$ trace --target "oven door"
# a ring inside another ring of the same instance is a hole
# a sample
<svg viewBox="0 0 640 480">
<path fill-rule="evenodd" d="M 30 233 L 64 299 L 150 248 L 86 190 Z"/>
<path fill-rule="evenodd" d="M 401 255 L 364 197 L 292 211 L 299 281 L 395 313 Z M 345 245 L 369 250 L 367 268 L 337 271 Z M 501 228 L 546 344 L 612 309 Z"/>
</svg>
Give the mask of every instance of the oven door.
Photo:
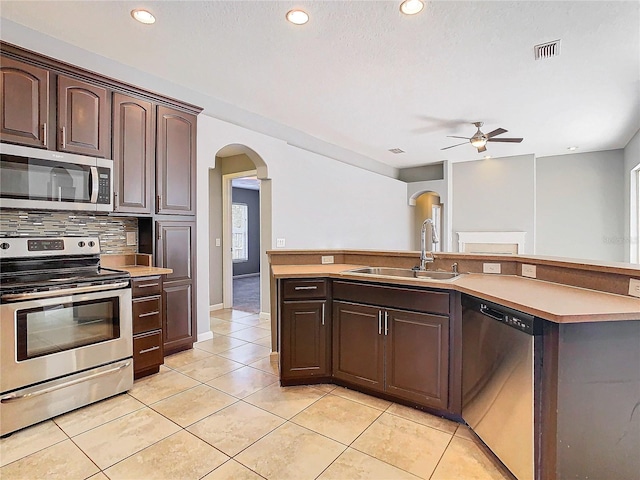
<svg viewBox="0 0 640 480">
<path fill-rule="evenodd" d="M 69 293 L 69 295 L 31 299 L 0 305 L 0 327 L 1 393 L 5 393 L 31 385 L 65 376 L 127 358 L 132 357 L 132 331 L 131 290 L 126 281 L 126 287 L 109 290 L 109 286 L 81 287 L 77 291 L 96 289 L 100 291 L 81 293 Z"/>
</svg>

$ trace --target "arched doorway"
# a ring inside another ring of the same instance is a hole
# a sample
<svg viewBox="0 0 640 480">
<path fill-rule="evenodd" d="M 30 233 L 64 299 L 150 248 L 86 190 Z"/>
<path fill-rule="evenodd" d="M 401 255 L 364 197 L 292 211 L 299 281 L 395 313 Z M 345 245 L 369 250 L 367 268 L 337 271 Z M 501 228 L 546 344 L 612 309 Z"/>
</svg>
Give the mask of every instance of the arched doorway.
<svg viewBox="0 0 640 480">
<path fill-rule="evenodd" d="M 415 202 L 414 217 L 414 226 L 412 240 L 415 251 L 420 249 L 420 242 L 421 228 L 424 221 L 429 218 L 434 221 L 437 233 L 441 240 L 440 242 L 433 245 L 433 251 L 438 252 L 443 251 L 443 244 L 442 239 L 445 234 L 443 202 L 438 192 L 431 191 L 426 191 L 421 193 L 414 198 Z"/>
<path fill-rule="evenodd" d="M 268 259 L 265 252 L 271 248 L 271 182 L 268 176 L 267 165 L 260 155 L 246 145 L 235 144 L 222 147 L 216 154 L 214 167 L 209 169 L 209 301 L 211 312 L 233 308 L 233 250 L 233 227 L 232 223 L 233 197 L 233 180 L 252 176 L 259 185 L 259 247 L 258 251 L 259 261 L 259 308 L 257 314 L 261 322 L 270 322 L 270 292 Z"/>
</svg>

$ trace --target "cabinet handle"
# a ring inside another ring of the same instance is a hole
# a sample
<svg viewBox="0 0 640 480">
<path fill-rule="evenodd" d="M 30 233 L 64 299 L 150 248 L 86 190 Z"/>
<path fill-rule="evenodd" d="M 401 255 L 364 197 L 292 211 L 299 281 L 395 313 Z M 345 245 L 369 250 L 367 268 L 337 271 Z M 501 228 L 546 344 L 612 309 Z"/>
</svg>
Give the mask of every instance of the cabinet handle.
<svg viewBox="0 0 640 480">
<path fill-rule="evenodd" d="M 385 311 L 384 327 L 385 335 L 385 336 L 388 335 L 388 312 Z"/>
<path fill-rule="evenodd" d="M 62 147 L 63 149 L 66 148 L 66 128 L 64 125 L 61 129 L 62 139 Z"/>
<path fill-rule="evenodd" d="M 378 315 L 378 334 L 381 335 L 382 333 L 382 322 L 381 318 L 382 312 L 383 311 L 379 310 Z"/>
<path fill-rule="evenodd" d="M 157 195 L 157 202 L 156 211 L 159 213 L 162 207 L 162 195 Z"/>
<path fill-rule="evenodd" d="M 317 286 L 298 286 L 294 287 L 294 290 L 298 291 L 299 290 L 313 290 L 317 289 Z"/>
<path fill-rule="evenodd" d="M 47 126 L 47 122 L 43 123 L 43 145 L 46 147 L 48 143 Z"/>
<path fill-rule="evenodd" d="M 159 314 L 161 312 L 157 311 L 151 311 L 153 312 L 149 312 L 141 314 L 138 315 L 139 318 L 142 318 Z"/>
<path fill-rule="evenodd" d="M 322 324 L 324 327 L 325 323 L 325 303 L 322 303 Z"/>
<path fill-rule="evenodd" d="M 157 350 L 161 349 L 160 348 L 159 346 L 155 346 L 146 349 L 140 350 L 139 353 L 140 354 L 148 353 Z"/>
<path fill-rule="evenodd" d="M 147 284 L 143 284 L 137 285 L 136 289 L 137 288 L 145 288 L 159 286 L 159 283 L 151 283 Z"/>
</svg>

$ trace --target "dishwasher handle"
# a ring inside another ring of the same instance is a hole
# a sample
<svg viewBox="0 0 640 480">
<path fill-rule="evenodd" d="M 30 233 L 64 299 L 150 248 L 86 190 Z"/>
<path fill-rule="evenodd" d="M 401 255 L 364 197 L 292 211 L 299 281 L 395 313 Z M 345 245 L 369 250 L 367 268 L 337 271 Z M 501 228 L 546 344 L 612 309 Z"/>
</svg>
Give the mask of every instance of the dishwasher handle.
<svg viewBox="0 0 640 480">
<path fill-rule="evenodd" d="M 507 315 L 503 313 L 491 308 L 485 304 L 480 304 L 480 312 L 485 315 L 493 319 L 501 322 L 505 322 Z"/>
</svg>

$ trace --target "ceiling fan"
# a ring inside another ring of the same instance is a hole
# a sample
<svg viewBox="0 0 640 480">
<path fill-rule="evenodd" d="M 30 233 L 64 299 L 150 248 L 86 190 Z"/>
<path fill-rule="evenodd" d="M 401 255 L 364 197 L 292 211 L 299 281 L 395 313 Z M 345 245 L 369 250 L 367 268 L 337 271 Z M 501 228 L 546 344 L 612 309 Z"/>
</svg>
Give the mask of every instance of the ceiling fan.
<svg viewBox="0 0 640 480">
<path fill-rule="evenodd" d="M 483 126 L 483 122 L 475 122 L 473 123 L 477 128 L 477 132 L 470 138 L 458 136 L 448 136 L 446 137 L 464 139 L 468 141 L 477 149 L 478 153 L 486 151 L 486 142 L 498 142 L 519 143 L 523 141 L 523 138 L 493 138 L 499 135 L 506 133 L 507 129 L 499 128 L 486 134 L 479 129 Z M 440 150 L 445 150 L 465 144 L 468 142 L 464 142 L 458 144 L 443 148 Z"/>
</svg>

